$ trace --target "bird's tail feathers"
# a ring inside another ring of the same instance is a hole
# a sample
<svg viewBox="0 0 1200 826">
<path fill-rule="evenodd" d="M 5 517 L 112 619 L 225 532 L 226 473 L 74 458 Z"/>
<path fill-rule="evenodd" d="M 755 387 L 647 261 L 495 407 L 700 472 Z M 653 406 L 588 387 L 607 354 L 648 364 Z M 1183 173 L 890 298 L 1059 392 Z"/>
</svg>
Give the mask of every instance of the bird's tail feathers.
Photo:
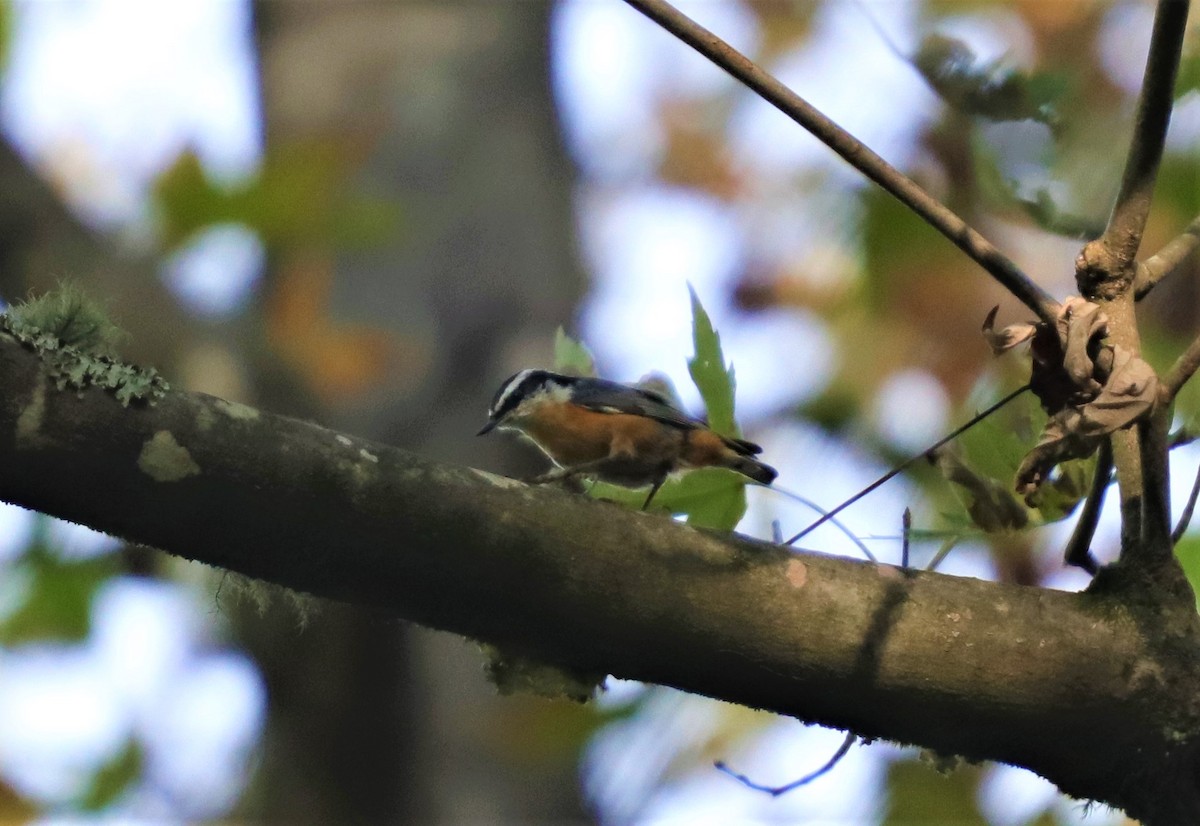
<svg viewBox="0 0 1200 826">
<path fill-rule="evenodd" d="M 768 465 L 748 456 L 738 456 L 729 462 L 728 466 L 738 472 L 761 484 L 768 485 L 777 477 L 777 471 Z"/>
</svg>

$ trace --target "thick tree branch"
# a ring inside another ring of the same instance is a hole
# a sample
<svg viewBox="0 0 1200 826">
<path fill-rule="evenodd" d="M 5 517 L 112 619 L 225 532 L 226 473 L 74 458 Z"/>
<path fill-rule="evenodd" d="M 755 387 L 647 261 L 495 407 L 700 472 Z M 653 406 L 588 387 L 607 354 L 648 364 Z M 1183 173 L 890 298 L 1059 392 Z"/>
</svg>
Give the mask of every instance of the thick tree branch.
<svg viewBox="0 0 1200 826">
<path fill-rule="evenodd" d="M 1184 231 L 1169 242 L 1155 254 L 1138 265 L 1135 277 L 1135 295 L 1139 301 L 1152 290 L 1160 281 L 1174 273 L 1200 245 L 1200 215 L 1186 227 Z"/>
<path fill-rule="evenodd" d="M 36 354 L 0 334 L 0 498 L 184 556 L 330 598 L 353 602 L 561 664 L 661 684 L 943 752 L 1028 766 L 1075 796 L 1104 800 L 1150 822 L 1194 822 L 1200 815 L 1197 757 L 1200 715 L 1192 693 L 1200 674 L 1197 619 L 1189 593 L 1151 590 L 1135 601 L 1103 570 L 1092 593 L 1070 594 L 896 569 L 696 531 L 666 519 L 472 470 L 438 465 L 388 447 L 201 395 L 171 391 L 154 406 L 125 408 L 104 390 L 56 391 Z"/>
<path fill-rule="evenodd" d="M 1101 242 L 1122 267 L 1132 263 L 1139 247 L 1150 207 L 1173 104 L 1174 87 L 1179 64 L 1188 13 L 1188 0 L 1158 0 L 1147 61 L 1135 121 L 1134 132 L 1118 196 Z"/>
<path fill-rule="evenodd" d="M 907 206 L 957 246 L 1045 322 L 1054 326 L 1058 305 L 1052 296 L 1034 282 L 1009 259 L 960 217 L 778 80 L 724 41 L 663 0 L 625 0 L 631 5 L 740 81 L 828 146 L 850 164 Z"/>
</svg>

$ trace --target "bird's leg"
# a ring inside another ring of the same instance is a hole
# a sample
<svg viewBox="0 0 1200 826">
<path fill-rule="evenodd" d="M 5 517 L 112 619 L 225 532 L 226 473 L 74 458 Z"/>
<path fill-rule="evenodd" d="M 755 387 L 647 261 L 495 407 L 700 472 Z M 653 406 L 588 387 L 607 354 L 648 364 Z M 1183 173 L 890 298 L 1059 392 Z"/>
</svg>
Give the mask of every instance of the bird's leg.
<svg viewBox="0 0 1200 826">
<path fill-rule="evenodd" d="M 567 480 L 579 475 L 588 473 L 601 467 L 607 459 L 603 459 L 567 467 L 557 468 L 528 480 L 526 484 L 538 485 Z"/>
<path fill-rule="evenodd" d="M 650 491 L 642 507 L 642 511 L 646 511 L 654 497 L 666 481 L 668 475 L 665 471 L 658 474 L 653 483 Z"/>
</svg>

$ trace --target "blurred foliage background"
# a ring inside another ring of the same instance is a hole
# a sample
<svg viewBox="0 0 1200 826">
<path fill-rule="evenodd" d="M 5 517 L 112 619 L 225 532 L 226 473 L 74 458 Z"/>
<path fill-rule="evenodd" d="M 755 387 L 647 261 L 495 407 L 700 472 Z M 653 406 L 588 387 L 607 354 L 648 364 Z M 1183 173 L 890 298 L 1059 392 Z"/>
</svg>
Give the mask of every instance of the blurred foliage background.
<svg viewBox="0 0 1200 826">
<path fill-rule="evenodd" d="M 1026 314 L 959 252 L 787 121 L 616 0 L 545 3 L 228 3 L 80 2 L 0 4 L 5 63 L 0 183 L 0 297 L 10 302 L 70 276 L 107 305 L 130 334 L 126 356 L 156 366 L 177 385 L 304 417 L 447 461 L 521 475 L 541 468 L 533 451 L 504 439 L 473 440 L 494 387 L 517 368 L 551 365 L 559 325 L 590 345 L 602 375 L 625 381 L 659 370 L 698 411 L 687 377 L 693 283 L 737 368 L 739 425 L 782 473 L 778 484 L 829 507 L 1027 378 L 1023 356 L 992 357 L 978 330 L 993 305 L 1005 324 Z M 888 744 L 859 746 L 826 778 L 777 801 L 743 788 L 710 766 L 721 758 L 765 783 L 783 783 L 824 763 L 842 736 L 663 689 L 618 683 L 591 705 L 495 695 L 474 644 L 340 605 L 307 603 L 9 507 L 0 520 L 0 822 L 87 813 L 148 819 L 427 822 L 740 822 L 1024 824 L 1121 823 L 1118 814 L 1087 810 L 1026 773 L 1006 767 L 949 765 Z M 1073 256 L 1104 221 L 1118 182 L 1151 21 L 1151 4 L 1059 0 L 855 2 L 848 0 L 726 0 L 685 6 L 943 199 L 1058 297 L 1073 293 Z M 944 571 L 1076 589 L 1087 583 L 1059 559 L 1089 468 L 1067 467 L 1034 508 L 1009 495 L 1012 471 L 1041 426 L 1028 396 L 842 517 L 881 557 L 896 560 L 901 509 L 914 508 L 916 563 L 953 544 Z M 1200 41 L 1188 36 L 1177 110 L 1143 252 L 1155 251 L 1199 214 Z M 1143 308 L 1145 350 L 1160 369 L 1197 333 L 1200 310 L 1195 265 L 1158 288 Z M 784 497 L 751 490 L 745 533 L 797 532 L 813 515 Z M 243 122 L 248 160 L 224 163 L 203 130 Z M 214 13 L 222 18 L 213 54 L 176 47 L 165 31 L 196 31 Z M 186 61 L 211 79 L 243 66 L 230 85 L 170 86 Z M 1176 500 L 1187 492 L 1200 453 L 1186 446 L 1174 455 Z M 858 553 L 838 532 L 822 529 L 805 543 L 831 552 Z M 1107 513 L 1093 549 L 1104 562 L 1116 553 L 1115 520 Z M 1189 533 L 1178 551 L 1191 571 L 1200 573 L 1200 534 Z M 1179 399 L 1178 425 L 1193 425 L 1200 400 L 1193 389 Z M 108 67 L 138 64 L 123 98 Z M 187 128 L 164 139 L 166 111 Z"/>
</svg>

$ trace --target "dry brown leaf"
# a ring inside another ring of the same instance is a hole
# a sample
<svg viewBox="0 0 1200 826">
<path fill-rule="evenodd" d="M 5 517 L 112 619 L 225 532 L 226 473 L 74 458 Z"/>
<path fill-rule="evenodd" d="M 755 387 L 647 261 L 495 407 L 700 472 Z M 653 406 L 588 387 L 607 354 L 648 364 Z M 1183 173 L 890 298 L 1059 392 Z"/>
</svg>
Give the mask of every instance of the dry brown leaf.
<svg viewBox="0 0 1200 826">
<path fill-rule="evenodd" d="M 999 308 L 998 304 L 988 313 L 982 326 L 982 332 L 994 355 L 999 355 L 1034 337 L 1037 329 L 1036 325 L 1029 323 L 1021 323 L 1009 325 L 997 332 L 994 328 L 994 322 Z"/>
<path fill-rule="evenodd" d="M 1130 426 L 1153 410 L 1158 397 L 1158 377 L 1148 363 L 1119 346 L 1104 343 L 1108 321 L 1100 307 L 1077 296 L 1064 301 L 1054 330 L 1044 324 L 1033 325 L 1032 366 L 1031 387 L 1050 417 L 1036 446 L 1024 458 L 1016 475 L 1016 490 L 1029 500 L 1056 465 L 1066 460 L 1089 457 L 1107 435 Z M 1004 341 L 1006 332 L 992 333 L 995 309 L 984 322 L 984 336 Z M 1010 348 L 993 344 L 993 351 L 1000 352 Z"/>
</svg>

